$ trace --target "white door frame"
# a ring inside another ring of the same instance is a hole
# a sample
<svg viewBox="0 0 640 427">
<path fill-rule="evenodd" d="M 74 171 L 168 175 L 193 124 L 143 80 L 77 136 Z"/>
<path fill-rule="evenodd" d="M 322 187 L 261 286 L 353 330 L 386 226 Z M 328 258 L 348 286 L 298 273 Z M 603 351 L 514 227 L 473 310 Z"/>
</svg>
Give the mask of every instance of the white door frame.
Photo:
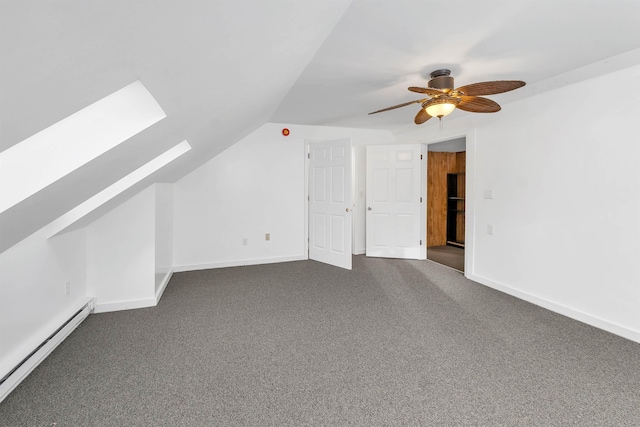
<svg viewBox="0 0 640 427">
<path fill-rule="evenodd" d="M 421 141 L 424 151 L 428 150 L 428 145 L 449 140 L 465 137 L 466 141 L 466 151 L 465 198 L 465 240 L 464 275 L 467 278 L 474 275 L 475 246 L 474 242 L 474 238 L 476 226 L 475 207 L 476 203 L 475 196 L 475 171 L 476 139 L 476 128 L 463 131 L 455 131 L 439 137 Z M 423 179 L 425 186 L 424 194 L 427 201 L 426 184 L 426 165 L 424 168 L 425 175 Z M 425 205 L 425 230 L 424 237 L 426 243 L 426 202 Z"/>
</svg>

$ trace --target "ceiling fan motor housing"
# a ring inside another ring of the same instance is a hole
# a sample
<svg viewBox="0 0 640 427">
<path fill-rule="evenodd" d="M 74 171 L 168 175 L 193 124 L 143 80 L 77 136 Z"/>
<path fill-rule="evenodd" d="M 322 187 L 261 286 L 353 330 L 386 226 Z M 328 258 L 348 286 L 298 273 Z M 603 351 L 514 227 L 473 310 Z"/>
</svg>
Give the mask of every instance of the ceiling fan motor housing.
<svg viewBox="0 0 640 427">
<path fill-rule="evenodd" d="M 450 76 L 450 70 L 446 69 L 443 69 L 434 71 L 430 74 L 431 78 L 428 83 L 429 88 L 444 90 L 452 90 L 454 87 L 454 78 Z"/>
</svg>

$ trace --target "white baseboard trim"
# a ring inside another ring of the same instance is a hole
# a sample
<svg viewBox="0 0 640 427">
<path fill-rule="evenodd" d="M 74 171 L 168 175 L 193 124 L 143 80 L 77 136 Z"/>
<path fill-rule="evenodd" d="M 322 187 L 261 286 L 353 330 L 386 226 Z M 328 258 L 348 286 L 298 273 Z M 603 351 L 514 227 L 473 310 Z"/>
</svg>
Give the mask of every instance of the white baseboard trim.
<svg viewBox="0 0 640 427">
<path fill-rule="evenodd" d="M 194 264 L 178 265 L 173 267 L 173 272 L 182 272 L 209 269 L 243 266 L 277 263 L 295 261 L 306 260 L 309 258 L 304 255 L 297 255 L 295 256 L 291 256 L 267 258 L 249 259 L 229 261 Z"/>
<path fill-rule="evenodd" d="M 44 338 L 37 338 L 40 340 L 31 346 L 29 352 L 20 356 L 19 360 L 12 359 L 9 363 L 11 370 L 1 374 L 4 379 L 0 385 L 0 403 L 61 343 L 62 343 L 91 312 L 93 308 L 93 303 L 92 299 L 84 299 L 82 304 L 77 306 Z"/>
<path fill-rule="evenodd" d="M 125 310 L 143 308 L 152 307 L 157 305 L 156 297 L 150 297 L 152 298 L 147 298 L 135 300 L 118 301 L 114 302 L 102 303 L 97 302 L 95 305 L 94 313 L 101 313 Z"/>
<path fill-rule="evenodd" d="M 153 307 L 158 304 L 173 274 L 174 270 L 170 269 L 164 277 L 161 285 L 156 292 L 154 298 L 146 298 L 134 300 L 129 300 L 103 303 L 97 302 L 95 305 L 94 313 L 101 313 L 125 310 Z"/>
<path fill-rule="evenodd" d="M 155 299 L 156 297 L 156 305 L 158 304 L 173 274 L 173 269 L 170 269 L 165 276 L 161 285 L 158 289 L 157 288 Z"/>
<path fill-rule="evenodd" d="M 469 274 L 465 276 L 471 280 L 513 296 L 562 315 L 606 331 L 630 340 L 636 342 L 640 343 L 640 332 L 629 328 L 592 315 L 540 297 L 515 289 L 511 287 L 474 274 Z"/>
</svg>

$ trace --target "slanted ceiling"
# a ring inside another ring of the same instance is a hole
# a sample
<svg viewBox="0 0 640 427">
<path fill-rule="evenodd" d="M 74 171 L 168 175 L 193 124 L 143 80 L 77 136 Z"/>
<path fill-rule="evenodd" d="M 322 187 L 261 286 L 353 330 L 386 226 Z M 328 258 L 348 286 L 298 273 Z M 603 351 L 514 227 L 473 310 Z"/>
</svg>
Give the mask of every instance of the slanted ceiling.
<svg viewBox="0 0 640 427">
<path fill-rule="evenodd" d="M 473 0 L 432 1 L 426 0 L 210 0 L 4 0 L 0 1 L 0 150 L 6 149 L 126 85 L 140 79 L 166 113 L 166 118 L 0 215 L 0 252 L 68 211 L 183 140 L 188 140 L 193 149 L 102 207 L 108 210 L 153 182 L 173 182 L 269 121 L 290 123 L 387 129 L 399 134 L 415 131 L 412 107 L 368 117 L 368 112 L 417 98 L 405 87 L 425 85 L 429 72 L 442 67 L 450 68 L 459 85 L 492 79 L 520 79 L 529 84 L 519 91 L 494 97 L 501 104 L 590 77 L 589 73 L 571 73 L 594 63 L 590 73 L 615 71 L 616 67 L 638 64 L 640 54 L 640 3 L 636 0 L 548 0 L 491 1 Z M 448 120 L 469 114 L 457 111 Z"/>
<path fill-rule="evenodd" d="M 1 150 L 6 149 L 96 101 L 138 80 L 142 82 L 166 113 L 166 118 L 0 215 L 0 250 L 4 250 L 183 140 L 189 140 L 191 151 L 113 200 L 101 210 L 111 208 L 155 181 L 172 182 L 222 151 L 266 122 L 350 4 L 347 0 L 300 1 L 296 0 L 257 1 L 239 0 L 80 0 L 42 1 L 2 0 L 0 4 L 1 76 Z"/>
</svg>

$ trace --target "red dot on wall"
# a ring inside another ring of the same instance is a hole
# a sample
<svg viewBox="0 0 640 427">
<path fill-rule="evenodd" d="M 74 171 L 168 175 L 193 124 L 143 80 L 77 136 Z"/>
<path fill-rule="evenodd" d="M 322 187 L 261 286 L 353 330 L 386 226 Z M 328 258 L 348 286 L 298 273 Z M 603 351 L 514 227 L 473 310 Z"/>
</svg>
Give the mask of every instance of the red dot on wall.
<svg viewBox="0 0 640 427">
<path fill-rule="evenodd" d="M 285 136 L 287 136 L 291 133 L 290 132 L 288 128 L 283 128 L 282 130 L 282 134 Z"/>
</svg>

